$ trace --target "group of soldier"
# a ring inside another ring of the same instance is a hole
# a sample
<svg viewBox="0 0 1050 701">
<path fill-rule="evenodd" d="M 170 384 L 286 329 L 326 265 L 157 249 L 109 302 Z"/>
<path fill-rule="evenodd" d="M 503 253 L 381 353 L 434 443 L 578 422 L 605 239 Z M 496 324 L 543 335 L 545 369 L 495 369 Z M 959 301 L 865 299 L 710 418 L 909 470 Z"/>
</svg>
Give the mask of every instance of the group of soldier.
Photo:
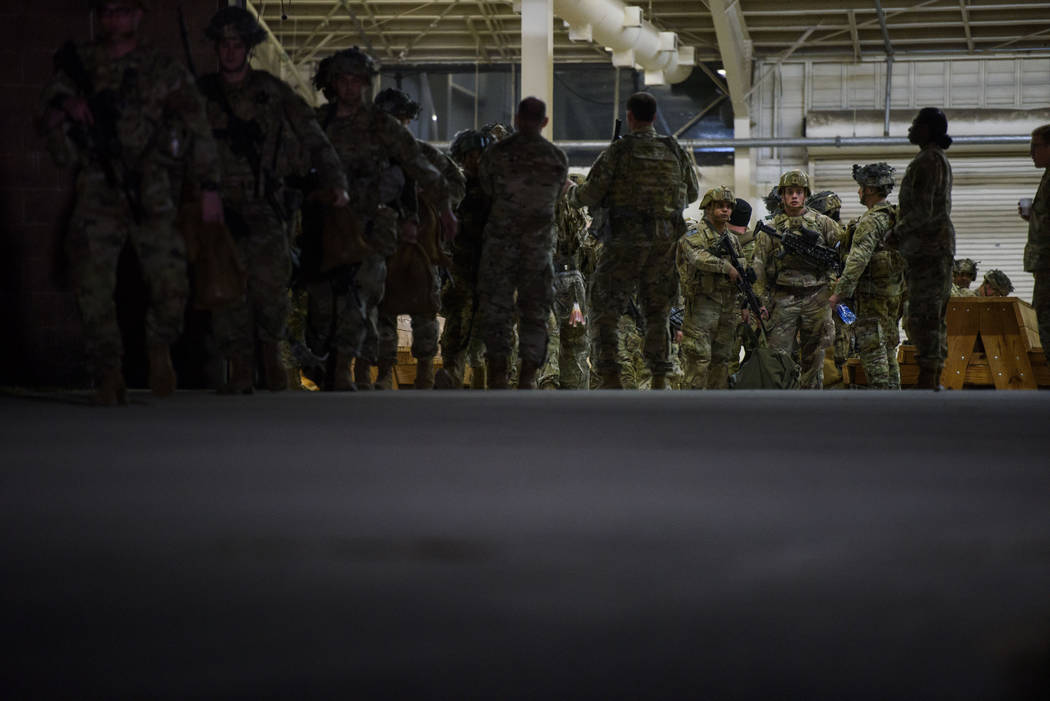
<svg viewBox="0 0 1050 701">
<path fill-rule="evenodd" d="M 655 132 L 656 100 L 638 92 L 626 101 L 628 132 L 597 157 L 586 179 L 569 178 L 567 156 L 540 134 L 548 119 L 544 102 L 528 97 L 519 104 L 513 129 L 497 125 L 456 133 L 447 156 L 413 137 L 406 127 L 420 107 L 403 91 L 389 88 L 370 98 L 378 66 L 356 47 L 321 60 L 313 80 L 328 102 L 314 111 L 281 80 L 248 65 L 252 50 L 266 35 L 251 13 L 234 6 L 217 11 L 205 33 L 215 48 L 219 72 L 197 77 L 138 36 L 148 0 L 96 0 L 99 41 L 63 47 L 43 97 L 40 122 L 56 161 L 77 165 L 77 199 L 66 243 L 98 404 L 127 402 L 114 296 L 119 252 L 129 243 L 137 254 L 149 295 L 145 328 L 151 390 L 162 397 L 177 388 L 169 347 L 180 335 L 191 284 L 216 273 L 215 252 L 227 243 L 226 277 L 240 281 L 230 298 L 212 308 L 212 332 L 227 366 L 220 393 L 287 389 L 289 360 L 322 390 L 345 391 L 391 387 L 397 358 L 398 314 L 410 315 L 417 388 L 462 388 L 470 367 L 474 388 L 623 388 L 638 355 L 652 388 L 724 389 L 744 339 L 754 332 L 797 362 L 801 387 L 821 388 L 825 353 L 835 340 L 853 338 L 873 388 L 900 388 L 896 356 L 899 323 L 907 300 L 906 330 L 918 349 L 919 387 L 936 388 L 945 353 L 944 312 L 953 281 L 947 122 L 940 110 L 922 109 L 908 134 L 920 151 L 902 180 L 898 208 L 885 201 L 895 183 L 893 169 L 881 162 L 853 168 L 865 214 L 844 226 L 831 217 L 838 196 L 813 195 L 806 173 L 792 170 L 781 177 L 769 219 L 750 231 L 751 206 L 724 187 L 711 188 L 701 199 L 702 218 L 690 226 L 682 211 L 700 196 L 695 165 L 675 139 Z M 833 322 L 832 310 L 848 300 L 857 316 L 852 328 Z M 1045 223 L 1045 177 L 1031 219 Z M 186 265 L 204 247 L 212 252 L 212 267 Z M 201 242 L 176 230 L 177 215 L 186 231 L 197 229 Z M 984 284 L 1003 290 L 993 270 Z"/>
</svg>

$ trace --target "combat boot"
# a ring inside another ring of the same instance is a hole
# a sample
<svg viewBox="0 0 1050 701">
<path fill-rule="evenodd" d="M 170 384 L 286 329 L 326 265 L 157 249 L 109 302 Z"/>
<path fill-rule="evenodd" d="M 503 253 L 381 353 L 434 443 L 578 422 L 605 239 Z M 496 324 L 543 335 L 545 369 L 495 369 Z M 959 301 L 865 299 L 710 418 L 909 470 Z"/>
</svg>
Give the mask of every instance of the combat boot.
<svg viewBox="0 0 1050 701">
<path fill-rule="evenodd" d="M 462 354 L 456 354 L 448 358 L 445 358 L 445 365 L 435 373 L 434 389 L 442 390 L 461 389 L 463 385 L 463 377 L 464 359 Z"/>
<path fill-rule="evenodd" d="M 382 363 L 378 368 L 377 377 L 375 384 L 373 384 L 371 374 L 371 365 L 365 360 L 358 357 L 355 361 L 355 378 L 356 384 L 359 390 L 388 389 L 392 388 L 392 367 L 389 379 L 390 385 L 384 387 L 379 385 L 383 380 L 384 367 Z"/>
<path fill-rule="evenodd" d="M 351 379 L 350 370 L 350 360 L 348 356 L 342 353 L 332 352 L 334 358 L 327 374 L 330 379 L 326 387 L 330 391 L 355 391 L 357 388 Z"/>
<path fill-rule="evenodd" d="M 152 392 L 155 396 L 164 397 L 171 395 L 176 390 L 176 378 L 170 354 L 169 346 L 165 344 L 159 344 L 149 347 L 148 352 L 149 376 L 149 384 Z"/>
<path fill-rule="evenodd" d="M 619 370 L 615 370 L 599 371 L 600 384 L 596 389 L 603 390 L 621 390 L 624 388 L 621 380 Z"/>
<path fill-rule="evenodd" d="M 254 359 L 249 355 L 241 355 L 228 358 L 228 379 L 219 389 L 219 394 L 253 394 L 254 366 Z"/>
<path fill-rule="evenodd" d="M 534 389 L 535 381 L 539 368 L 539 364 L 528 360 L 522 359 L 519 374 L 517 389 L 522 390 L 529 390 Z"/>
<path fill-rule="evenodd" d="M 288 386 L 288 374 L 281 359 L 278 344 L 264 341 L 261 345 L 261 357 L 263 365 L 263 374 L 267 389 L 274 392 L 287 390 Z"/>
<path fill-rule="evenodd" d="M 127 405 L 127 392 L 125 382 L 120 367 L 115 367 L 103 371 L 98 374 L 95 384 L 94 404 L 101 406 Z"/>
<path fill-rule="evenodd" d="M 414 389 L 434 389 L 435 383 L 435 374 L 433 358 L 419 358 L 417 361 L 417 368 L 416 377 L 414 383 Z"/>
<path fill-rule="evenodd" d="M 470 388 L 473 390 L 482 390 L 486 389 L 485 376 L 484 368 L 473 368 L 472 371 L 471 383 Z"/>
<path fill-rule="evenodd" d="M 929 368 L 920 366 L 918 378 L 912 389 L 927 389 L 939 391 L 944 388 L 939 383 L 940 370 L 936 368 Z"/>
<path fill-rule="evenodd" d="M 666 376 L 662 374 L 653 374 L 651 378 L 651 383 L 650 388 L 653 390 L 665 390 L 667 387 Z"/>
<path fill-rule="evenodd" d="M 505 358 L 490 358 L 486 361 L 487 369 L 487 383 L 488 389 L 495 390 L 502 390 L 509 389 L 508 372 L 508 360 Z"/>
</svg>

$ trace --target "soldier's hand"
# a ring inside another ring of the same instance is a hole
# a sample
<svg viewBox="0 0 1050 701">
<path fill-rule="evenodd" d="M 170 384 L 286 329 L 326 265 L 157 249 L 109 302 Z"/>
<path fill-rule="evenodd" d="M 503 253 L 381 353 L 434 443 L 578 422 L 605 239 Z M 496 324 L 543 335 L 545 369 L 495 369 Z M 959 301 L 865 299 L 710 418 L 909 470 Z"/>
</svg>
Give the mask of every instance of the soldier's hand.
<svg viewBox="0 0 1050 701">
<path fill-rule="evenodd" d="M 678 330 L 674 332 L 674 343 L 679 344 L 681 343 L 684 335 L 682 330 Z"/>
<path fill-rule="evenodd" d="M 349 202 L 349 196 L 345 189 L 334 188 L 332 191 L 332 202 L 331 206 L 338 208 L 345 207 Z"/>
<path fill-rule="evenodd" d="M 418 240 L 418 227 L 416 222 L 411 220 L 403 220 L 400 229 L 400 240 L 404 243 L 416 243 Z"/>
<path fill-rule="evenodd" d="M 449 206 L 441 213 L 441 218 L 442 238 L 444 242 L 451 243 L 455 238 L 458 232 L 458 221 L 455 215 Z"/>
<path fill-rule="evenodd" d="M 65 99 L 62 104 L 62 109 L 69 117 L 75 121 L 90 125 L 94 125 L 94 118 L 87 101 L 84 97 L 72 96 Z"/>
<path fill-rule="evenodd" d="M 741 311 L 742 320 L 744 324 L 750 324 L 750 308 L 744 307 Z"/>
<path fill-rule="evenodd" d="M 203 190 L 201 194 L 202 220 L 208 223 L 222 223 L 224 220 L 223 206 L 219 192 L 214 190 Z"/>
<path fill-rule="evenodd" d="M 838 294 L 832 294 L 829 298 L 828 303 L 829 301 L 829 305 L 833 310 L 840 303 L 841 299 Z"/>
<path fill-rule="evenodd" d="M 759 311 L 760 315 L 763 320 L 768 320 L 770 315 L 766 307 L 762 306 Z"/>
<path fill-rule="evenodd" d="M 730 265 L 727 271 L 727 274 L 731 282 L 736 283 L 740 278 L 740 274 L 734 266 Z"/>
</svg>

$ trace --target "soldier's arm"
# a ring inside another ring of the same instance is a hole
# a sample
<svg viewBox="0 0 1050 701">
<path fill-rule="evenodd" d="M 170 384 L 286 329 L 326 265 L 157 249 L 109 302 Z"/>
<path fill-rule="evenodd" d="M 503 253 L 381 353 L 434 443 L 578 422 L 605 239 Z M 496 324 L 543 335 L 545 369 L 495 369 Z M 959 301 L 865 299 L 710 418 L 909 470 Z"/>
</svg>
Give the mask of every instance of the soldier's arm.
<svg viewBox="0 0 1050 701">
<path fill-rule="evenodd" d="M 67 166 L 71 161 L 75 149 L 67 136 L 67 124 L 70 118 L 66 110 L 66 100 L 77 97 L 78 91 L 72 79 L 62 69 L 57 69 L 42 92 L 35 120 L 39 131 L 46 140 L 48 150 L 57 166 Z"/>
<path fill-rule="evenodd" d="M 211 125 L 208 120 L 204 100 L 188 70 L 173 60 L 167 64 L 168 73 L 165 77 L 170 86 L 165 99 L 165 107 L 172 113 L 180 116 L 187 130 L 192 136 L 191 152 L 188 157 L 187 166 L 190 177 L 198 183 L 214 188 L 218 186 L 221 176 L 220 163 L 217 146 L 213 136 Z"/>
<path fill-rule="evenodd" d="M 768 307 L 768 297 L 767 290 L 770 286 L 770 282 L 767 278 L 766 271 L 767 262 L 772 254 L 773 249 L 771 236 L 760 231 L 756 238 L 752 255 L 751 266 L 755 273 L 756 278 L 753 288 L 756 294 Z"/>
<path fill-rule="evenodd" d="M 448 186 L 450 202 L 454 210 L 465 197 L 466 189 L 466 178 L 459 166 L 450 158 L 441 153 L 445 166 L 442 172 Z"/>
<path fill-rule="evenodd" d="M 907 209 L 902 208 L 892 236 L 899 243 L 933 226 L 939 225 L 938 219 L 943 215 L 946 177 L 941 160 L 931 153 L 925 150 L 912 172 L 913 178 L 907 195 L 902 191 L 900 197 L 908 203 Z"/>
<path fill-rule="evenodd" d="M 610 185 L 614 171 L 613 159 L 610 155 L 614 147 L 610 147 L 600 154 L 592 165 L 585 182 L 569 189 L 568 194 L 569 202 L 572 206 L 579 207 L 585 206 L 592 207 L 599 206 L 604 198 Z"/>
<path fill-rule="evenodd" d="M 885 228 L 876 216 L 863 217 L 856 227 L 853 237 L 853 243 L 845 262 L 843 272 L 833 288 L 833 293 L 842 298 L 848 298 L 852 296 L 861 275 L 868 265 L 873 254 L 879 242 L 885 233 Z"/>
<path fill-rule="evenodd" d="M 682 238 L 680 248 L 683 262 L 701 272 L 729 275 L 729 270 L 732 266 L 730 262 L 714 255 L 709 249 L 710 242 L 707 237 L 699 233 L 694 235 L 688 235 Z"/>
<path fill-rule="evenodd" d="M 407 175 L 414 179 L 427 198 L 441 208 L 450 210 L 448 185 L 441 174 L 425 157 L 418 143 L 412 134 L 392 117 L 379 120 L 379 136 L 388 150 L 391 157 L 397 161 Z"/>
<path fill-rule="evenodd" d="M 288 86 L 281 82 L 282 99 L 285 115 L 303 146 L 309 154 L 312 167 L 316 170 L 322 188 L 344 191 L 348 189 L 348 182 L 338 154 L 321 128 L 314 111 L 305 101 Z"/>
<path fill-rule="evenodd" d="M 685 180 L 685 188 L 686 200 L 683 206 L 687 206 L 699 198 L 699 184 L 696 172 L 688 153 L 679 145 L 680 153 L 680 160 Z"/>
</svg>

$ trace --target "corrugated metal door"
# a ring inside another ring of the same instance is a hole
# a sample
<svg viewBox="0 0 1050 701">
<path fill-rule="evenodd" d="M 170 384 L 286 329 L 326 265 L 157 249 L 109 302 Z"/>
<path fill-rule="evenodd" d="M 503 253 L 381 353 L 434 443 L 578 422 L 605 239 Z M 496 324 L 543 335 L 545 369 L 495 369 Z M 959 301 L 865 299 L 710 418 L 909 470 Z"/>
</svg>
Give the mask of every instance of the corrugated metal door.
<svg viewBox="0 0 1050 701">
<path fill-rule="evenodd" d="M 952 219 L 956 232 L 956 256 L 980 261 L 977 285 L 987 270 L 998 268 L 1009 276 L 1015 288 L 1012 295 L 1031 301 L 1033 282 L 1031 274 L 1022 271 L 1023 251 L 1027 236 L 1027 223 L 1017 215 L 1017 201 L 1023 197 L 1033 198 L 1043 172 L 1034 168 L 1030 158 L 972 155 L 952 157 L 950 149 L 948 153 L 953 170 Z M 857 198 L 857 185 L 852 179 L 852 164 L 862 162 L 863 158 L 837 159 L 817 158 L 812 161 L 815 191 L 834 190 L 843 200 L 842 218 L 844 222 L 861 214 L 863 209 Z M 895 157 L 887 160 L 897 171 L 898 183 L 911 159 Z M 897 203 L 896 189 L 889 197 L 890 202 Z"/>
</svg>

